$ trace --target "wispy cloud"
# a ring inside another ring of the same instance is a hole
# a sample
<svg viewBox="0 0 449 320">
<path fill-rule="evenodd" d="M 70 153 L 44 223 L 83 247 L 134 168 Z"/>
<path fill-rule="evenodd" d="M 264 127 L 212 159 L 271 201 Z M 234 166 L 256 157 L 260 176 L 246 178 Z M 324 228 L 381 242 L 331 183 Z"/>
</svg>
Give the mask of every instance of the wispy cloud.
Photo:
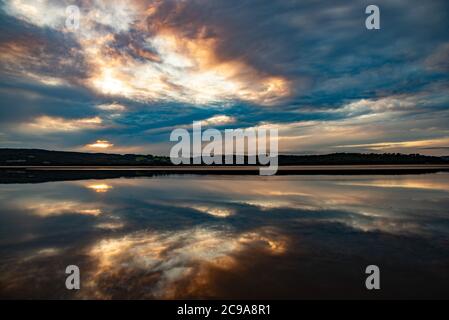
<svg viewBox="0 0 449 320">
<path fill-rule="evenodd" d="M 89 129 L 93 129 L 97 128 L 101 126 L 103 122 L 100 117 L 87 118 L 75 119 L 66 119 L 59 117 L 44 116 L 40 116 L 29 123 L 22 124 L 19 128 L 19 130 L 35 132 L 54 132 L 75 131 L 79 131 Z"/>
</svg>

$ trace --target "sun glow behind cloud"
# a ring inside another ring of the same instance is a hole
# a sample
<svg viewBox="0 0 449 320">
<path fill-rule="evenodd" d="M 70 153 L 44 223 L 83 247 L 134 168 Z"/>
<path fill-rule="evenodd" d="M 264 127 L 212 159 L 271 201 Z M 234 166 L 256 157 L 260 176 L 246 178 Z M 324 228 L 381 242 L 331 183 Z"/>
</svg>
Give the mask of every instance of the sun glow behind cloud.
<svg viewBox="0 0 449 320">
<path fill-rule="evenodd" d="M 102 95 L 124 97 L 140 101 L 175 101 L 194 104 L 220 103 L 233 100 L 240 100 L 269 105 L 290 94 L 290 85 L 288 80 L 280 76 L 263 74 L 241 61 L 235 59 L 225 60 L 219 59 L 216 54 L 217 46 L 217 38 L 201 36 L 188 38 L 174 28 L 149 26 L 143 21 L 150 21 L 160 8 L 158 2 L 149 1 L 147 5 L 143 2 L 131 1 L 125 5 L 120 1 L 111 1 L 105 2 L 97 0 L 87 2 L 89 6 L 80 22 L 80 29 L 70 34 L 76 39 L 81 46 L 84 57 L 90 66 L 90 74 L 84 84 Z M 8 13 L 35 25 L 49 27 L 68 34 L 64 26 L 65 16 L 65 6 L 61 3 L 57 4 L 51 1 L 34 1 L 17 0 L 7 3 L 6 9 Z M 131 42 L 125 47 L 117 46 L 117 36 L 132 29 L 147 36 L 138 48 Z M 104 25 L 108 28 L 98 28 Z"/>
<path fill-rule="evenodd" d="M 214 41 L 210 39 L 184 39 L 177 36 L 174 30 L 165 31 L 153 38 L 146 39 L 145 45 L 155 51 L 160 60 L 156 62 L 149 58 L 145 61 L 138 61 L 128 56 L 103 55 L 104 50 L 97 50 L 91 51 L 86 47 L 87 56 L 97 70 L 88 81 L 96 90 L 105 95 L 120 96 L 143 101 L 155 101 L 159 100 L 176 101 L 194 104 L 203 104 L 223 102 L 237 99 L 265 104 L 271 104 L 280 98 L 286 97 L 289 92 L 289 85 L 287 80 L 280 77 L 259 75 L 256 71 L 238 61 L 217 61 L 214 55 Z"/>
<path fill-rule="evenodd" d="M 113 147 L 113 144 L 106 140 L 96 140 L 96 142 L 86 145 L 87 148 L 94 149 L 107 149 Z"/>
</svg>

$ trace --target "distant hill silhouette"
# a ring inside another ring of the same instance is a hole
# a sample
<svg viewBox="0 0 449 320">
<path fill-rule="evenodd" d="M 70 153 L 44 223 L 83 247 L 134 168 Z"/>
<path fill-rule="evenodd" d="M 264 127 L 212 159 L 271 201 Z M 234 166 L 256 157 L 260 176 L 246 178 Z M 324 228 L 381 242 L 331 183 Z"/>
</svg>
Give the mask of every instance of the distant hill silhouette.
<svg viewBox="0 0 449 320">
<path fill-rule="evenodd" d="M 30 166 L 34 165 L 39 166 L 72 166 L 97 166 L 101 165 L 122 166 L 137 166 L 160 165 L 171 165 L 170 157 L 162 157 L 150 155 L 122 154 L 96 153 L 70 152 L 62 151 L 53 151 L 38 149 L 12 149 L 6 148 L 0 150 L 0 166 Z"/>
<path fill-rule="evenodd" d="M 90 153 L 58 151 L 52 151 L 37 149 L 16 149 L 4 148 L 0 150 L 0 166 L 111 166 L 168 166 L 172 165 L 169 157 L 149 155 L 126 154 Z M 418 154 L 409 154 L 387 153 L 381 154 L 337 153 L 322 155 L 279 155 L 279 165 L 347 165 L 380 164 L 449 164 L 449 157 L 444 157 L 426 156 Z M 247 160 L 245 156 L 245 164 Z"/>
<path fill-rule="evenodd" d="M 346 165 L 391 164 L 449 164 L 449 159 L 445 159 L 441 157 L 428 156 L 417 154 L 410 154 L 388 153 L 379 154 L 373 153 L 366 154 L 356 153 L 332 153 L 334 154 L 320 155 L 306 155 L 302 156 L 288 155 L 283 155 L 279 157 L 279 165 Z"/>
</svg>

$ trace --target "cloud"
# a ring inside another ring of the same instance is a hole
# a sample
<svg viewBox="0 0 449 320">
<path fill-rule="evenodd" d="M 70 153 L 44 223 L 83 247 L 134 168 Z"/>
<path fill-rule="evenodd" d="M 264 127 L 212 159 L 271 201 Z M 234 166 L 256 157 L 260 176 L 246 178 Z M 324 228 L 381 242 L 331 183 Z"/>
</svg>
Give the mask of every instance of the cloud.
<svg viewBox="0 0 449 320">
<path fill-rule="evenodd" d="M 105 3 L 101 1 L 90 1 L 88 14 L 82 17 L 80 29 L 72 34 L 82 49 L 83 57 L 91 72 L 84 84 L 99 93 L 109 96 L 120 96 L 143 101 L 174 100 L 187 103 L 202 104 L 232 100 L 254 101 L 263 104 L 269 104 L 289 94 L 289 80 L 276 75 L 263 74 L 240 60 L 218 59 L 216 54 L 217 38 L 206 36 L 200 36 L 193 38 L 185 37 L 175 28 L 159 28 L 155 33 L 154 22 L 147 26 L 141 22 L 157 20 L 158 11 L 162 10 L 156 1 L 149 4 L 148 10 L 141 10 L 142 3 L 132 2 L 125 5 L 119 1 Z M 45 26 L 64 33 L 68 32 L 63 25 L 65 8 L 62 4 L 49 1 L 42 1 L 38 3 L 18 0 L 7 2 L 7 13 L 39 27 Z M 145 33 L 150 35 L 141 39 L 142 43 L 137 47 L 132 43 L 120 42 L 121 33 L 129 31 L 131 27 L 139 34 Z M 50 19 L 38 19 L 48 12 L 58 12 Z M 99 28 L 98 24 L 109 28 Z"/>
<path fill-rule="evenodd" d="M 425 61 L 426 66 L 432 70 L 434 70 L 440 72 L 448 72 L 449 70 L 449 42 L 447 43 L 441 44 Z"/>
<path fill-rule="evenodd" d="M 201 121 L 201 124 L 205 126 L 223 125 L 226 124 L 233 123 L 237 120 L 233 117 L 232 117 L 225 115 L 215 115 L 205 120 Z"/>
<path fill-rule="evenodd" d="M 336 146 L 336 148 L 355 148 L 360 147 L 368 149 L 375 151 L 383 151 L 387 152 L 393 149 L 402 148 L 406 149 L 407 148 L 435 148 L 440 149 L 445 147 L 438 147 L 438 145 L 445 144 L 449 143 L 449 137 L 444 138 L 439 138 L 428 140 L 414 140 L 410 141 L 390 142 L 379 142 L 366 144 L 354 145 L 348 145 Z"/>
<path fill-rule="evenodd" d="M 86 145 L 87 148 L 92 149 L 105 149 L 110 148 L 114 145 L 113 144 L 106 140 L 96 140 L 96 142 Z"/>
<path fill-rule="evenodd" d="M 98 109 L 106 111 L 117 112 L 122 112 L 127 110 L 127 108 L 125 106 L 114 102 L 115 103 L 105 104 L 100 104 L 96 106 Z"/>
<path fill-rule="evenodd" d="M 259 127 L 279 129 L 279 147 L 283 152 L 299 154 L 310 153 L 355 152 L 392 152 L 415 153 L 440 154 L 444 149 L 438 148 L 448 144 L 449 131 L 447 125 L 449 118 L 449 112 L 445 107 L 448 100 L 442 99 L 438 92 L 422 92 L 418 94 L 385 97 L 378 99 L 362 99 L 350 102 L 339 108 L 320 110 L 326 116 L 322 119 L 282 122 L 266 122 Z M 434 149 L 423 149 L 427 146 L 436 148 Z"/>
<path fill-rule="evenodd" d="M 110 140 L 102 139 L 98 139 L 85 144 L 76 143 L 71 149 L 76 151 L 83 152 L 95 152 L 106 153 L 129 154 L 160 154 L 160 152 L 153 152 L 157 146 L 151 144 L 137 143 L 133 143 L 132 139 L 125 139 L 122 137 L 118 138 L 114 137 L 114 143 Z"/>
<path fill-rule="evenodd" d="M 97 128 L 102 125 L 103 121 L 100 117 L 87 118 L 75 119 L 66 119 L 58 117 L 44 116 L 40 116 L 32 122 L 23 124 L 19 128 L 19 130 L 35 132 L 52 132 L 77 131 L 89 129 L 93 129 Z"/>
<path fill-rule="evenodd" d="M 181 1 L 171 0 L 158 1 L 148 0 L 123 2 L 118 0 L 50 1 L 9 0 L 2 3 L 0 25 L 4 31 L 0 36 L 0 115 L 2 146 L 38 146 L 42 148 L 88 150 L 85 146 L 103 138 L 115 143 L 108 150 L 168 153 L 170 146 L 167 133 L 173 128 L 187 126 L 197 119 L 210 126 L 242 128 L 273 124 L 282 129 L 281 152 L 309 152 L 320 153 L 339 150 L 370 151 L 367 145 L 387 142 L 428 141 L 447 137 L 449 79 L 446 69 L 448 34 L 447 1 L 437 0 L 424 4 L 420 1 L 380 1 L 382 30 L 370 32 L 364 26 L 366 2 L 352 1 L 335 2 L 278 0 L 274 1 L 200 0 Z M 75 4 L 81 9 L 80 28 L 74 32 L 65 28 L 65 7 Z M 95 124 L 76 123 L 77 120 L 98 118 L 103 122 Z M 420 152 L 436 154 L 445 150 L 420 148 Z M 417 150 L 396 145 L 391 150 Z M 55 121 L 62 124 L 59 132 Z M 41 135 L 33 134 L 34 127 Z"/>
<path fill-rule="evenodd" d="M 390 97 L 384 97 L 376 100 L 372 99 L 361 99 L 350 103 L 340 108 L 336 111 L 345 113 L 350 116 L 367 113 L 374 113 L 397 112 L 414 110 L 417 105 L 417 101 L 416 97 L 412 96 L 394 96 Z"/>
</svg>

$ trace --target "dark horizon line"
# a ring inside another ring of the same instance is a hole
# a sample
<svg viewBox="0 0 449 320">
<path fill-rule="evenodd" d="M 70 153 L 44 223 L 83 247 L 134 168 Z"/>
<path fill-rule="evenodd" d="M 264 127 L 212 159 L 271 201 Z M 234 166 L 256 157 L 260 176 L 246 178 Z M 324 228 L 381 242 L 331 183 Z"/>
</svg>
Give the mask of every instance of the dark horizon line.
<svg viewBox="0 0 449 320">
<path fill-rule="evenodd" d="M 331 153 L 304 154 L 292 153 L 278 153 L 278 156 L 310 157 L 319 156 L 344 155 L 388 155 L 411 156 L 415 156 L 439 158 L 449 158 L 449 155 L 433 156 L 435 155 L 426 155 L 418 153 L 410 153 L 388 152 L 379 153 L 375 152 L 335 152 Z M 164 155 L 137 153 L 120 153 L 98 152 L 64 150 L 60 150 L 37 148 L 0 148 L 0 151 L 12 150 L 13 151 L 33 151 L 56 152 L 66 153 L 89 154 L 94 155 L 98 154 L 105 155 L 118 155 L 123 156 L 127 155 L 138 156 L 143 156 L 162 157 L 171 158 L 168 156 Z M 248 157 L 248 154 L 240 154 L 234 153 L 232 154 L 219 154 L 222 156 L 241 156 Z M 191 158 L 203 157 L 201 156 L 192 156 Z M 253 156 L 259 155 L 258 153 Z"/>
</svg>

